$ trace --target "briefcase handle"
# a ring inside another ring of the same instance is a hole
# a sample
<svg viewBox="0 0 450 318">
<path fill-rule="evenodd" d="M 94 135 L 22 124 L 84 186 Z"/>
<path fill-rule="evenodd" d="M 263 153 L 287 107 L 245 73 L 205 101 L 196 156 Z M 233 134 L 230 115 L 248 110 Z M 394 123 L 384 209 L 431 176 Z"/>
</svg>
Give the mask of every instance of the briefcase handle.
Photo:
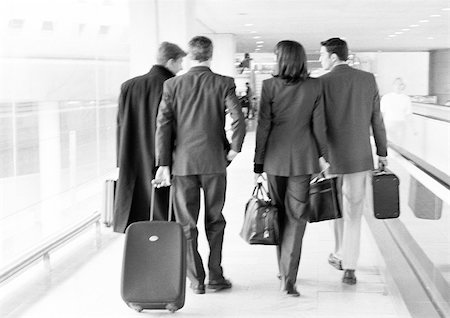
<svg viewBox="0 0 450 318">
<path fill-rule="evenodd" d="M 257 183 L 254 188 L 252 195 L 253 197 L 267 201 L 271 201 L 271 198 L 268 191 L 267 190 L 264 186 L 262 182 L 257 182 Z M 267 200 L 264 198 L 267 197 Z"/>
<path fill-rule="evenodd" d="M 328 167 L 324 169 L 319 172 L 316 177 L 313 178 L 310 182 L 310 184 L 315 183 L 320 179 L 326 179 L 325 171 L 330 167 Z"/>
<path fill-rule="evenodd" d="M 152 179 L 151 185 L 152 185 L 151 195 L 150 206 L 150 221 L 153 221 L 154 215 L 154 201 L 156 185 L 153 181 Z M 172 218 L 173 208 L 173 194 L 172 187 L 170 187 L 169 192 L 169 204 L 168 217 L 168 221 L 170 222 Z"/>
</svg>

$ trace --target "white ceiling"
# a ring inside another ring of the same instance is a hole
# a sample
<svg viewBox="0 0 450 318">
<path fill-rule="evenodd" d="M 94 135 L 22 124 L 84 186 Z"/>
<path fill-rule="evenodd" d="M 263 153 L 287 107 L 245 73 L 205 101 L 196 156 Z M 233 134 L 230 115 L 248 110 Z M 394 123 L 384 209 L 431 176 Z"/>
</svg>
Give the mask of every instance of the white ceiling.
<svg viewBox="0 0 450 318">
<path fill-rule="evenodd" d="M 259 52 L 271 52 L 278 41 L 288 39 L 299 41 L 309 53 L 316 53 L 320 46 L 320 41 L 337 36 L 346 39 L 352 51 L 423 51 L 450 48 L 450 0 L 286 0 L 196 0 L 196 20 L 211 32 L 236 34 L 237 52 L 255 52 L 257 41 L 265 41 Z M 261 38 L 255 39 L 255 35 Z"/>
</svg>

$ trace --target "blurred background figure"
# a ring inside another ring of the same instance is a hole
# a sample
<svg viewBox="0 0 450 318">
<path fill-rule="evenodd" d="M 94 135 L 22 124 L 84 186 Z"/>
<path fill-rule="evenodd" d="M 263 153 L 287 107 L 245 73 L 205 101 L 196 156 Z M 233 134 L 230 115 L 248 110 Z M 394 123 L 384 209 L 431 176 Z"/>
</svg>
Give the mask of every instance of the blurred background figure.
<svg viewBox="0 0 450 318">
<path fill-rule="evenodd" d="M 249 53 L 245 53 L 244 56 L 244 58 L 239 65 L 240 70 L 240 74 L 244 73 L 242 72 L 247 68 L 249 71 L 250 69 L 250 61 L 252 60 Z"/>
<path fill-rule="evenodd" d="M 381 99 L 381 109 L 386 128 L 388 140 L 397 144 L 403 142 L 405 137 L 408 124 L 412 114 L 410 97 L 404 93 L 406 86 L 401 77 L 397 77 L 393 83 L 393 91 L 384 95 Z"/>
</svg>

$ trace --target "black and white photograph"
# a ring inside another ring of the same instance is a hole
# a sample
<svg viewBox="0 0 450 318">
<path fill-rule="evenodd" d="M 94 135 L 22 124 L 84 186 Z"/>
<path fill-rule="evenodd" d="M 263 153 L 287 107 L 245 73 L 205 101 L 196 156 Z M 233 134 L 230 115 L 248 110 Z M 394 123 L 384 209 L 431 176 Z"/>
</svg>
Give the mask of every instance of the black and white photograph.
<svg viewBox="0 0 450 318">
<path fill-rule="evenodd" d="M 0 0 L 0 316 L 4 318 L 131 318 L 138 317 L 273 318 L 450 318 L 450 0 Z"/>
</svg>

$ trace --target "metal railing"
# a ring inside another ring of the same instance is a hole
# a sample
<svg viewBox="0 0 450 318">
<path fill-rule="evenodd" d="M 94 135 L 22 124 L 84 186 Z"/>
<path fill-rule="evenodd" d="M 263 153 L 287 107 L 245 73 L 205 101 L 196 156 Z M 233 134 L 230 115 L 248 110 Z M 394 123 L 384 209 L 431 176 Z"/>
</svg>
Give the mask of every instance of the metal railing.
<svg viewBox="0 0 450 318">
<path fill-rule="evenodd" d="M 0 270 L 0 284 L 4 282 L 41 259 L 45 262 L 49 262 L 50 258 L 50 253 L 79 234 L 95 223 L 98 236 L 100 229 L 100 213 L 96 211 L 90 216 L 73 225 L 56 235 L 49 238 L 37 246 L 32 248 L 2 268 Z"/>
</svg>

